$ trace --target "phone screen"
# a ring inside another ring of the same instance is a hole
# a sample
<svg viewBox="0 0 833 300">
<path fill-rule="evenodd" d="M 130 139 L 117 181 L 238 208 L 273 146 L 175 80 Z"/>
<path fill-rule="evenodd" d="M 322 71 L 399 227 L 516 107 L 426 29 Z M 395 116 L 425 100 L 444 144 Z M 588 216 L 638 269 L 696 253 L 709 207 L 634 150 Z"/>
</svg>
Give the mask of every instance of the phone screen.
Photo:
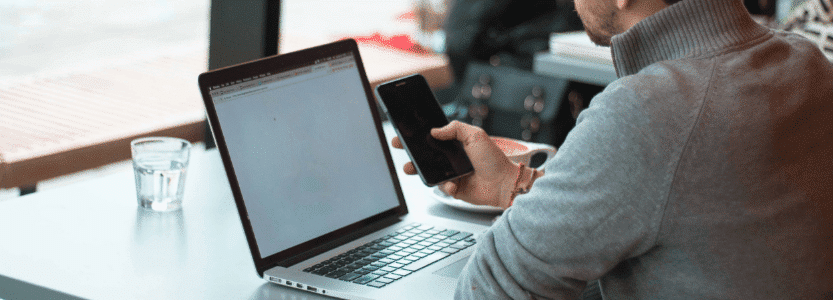
<svg viewBox="0 0 833 300">
<path fill-rule="evenodd" d="M 431 136 L 429 131 L 433 128 L 442 127 L 449 123 L 446 117 L 424 78 L 420 75 L 415 75 L 378 85 L 376 91 L 389 117 L 412 161 L 425 184 L 431 186 L 473 171 L 473 167 L 460 142 L 456 140 L 444 141 L 438 140 Z"/>
</svg>

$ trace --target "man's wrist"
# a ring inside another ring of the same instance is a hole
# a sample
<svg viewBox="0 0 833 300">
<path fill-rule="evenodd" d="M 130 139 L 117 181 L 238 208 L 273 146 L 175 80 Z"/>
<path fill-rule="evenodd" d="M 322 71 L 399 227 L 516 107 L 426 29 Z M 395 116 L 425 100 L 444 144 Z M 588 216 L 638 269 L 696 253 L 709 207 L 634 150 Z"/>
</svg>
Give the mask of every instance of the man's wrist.
<svg viewBox="0 0 833 300">
<path fill-rule="evenodd" d="M 509 198 L 505 207 L 506 208 L 512 205 L 516 196 L 520 194 L 524 194 L 528 192 L 531 188 L 533 184 L 536 179 L 543 175 L 543 171 L 538 171 L 537 169 L 525 166 L 524 164 L 518 164 L 519 170 L 517 177 L 513 186 L 510 193 Z"/>
<path fill-rule="evenodd" d="M 505 209 L 511 206 L 513 200 L 515 196 L 515 188 L 523 173 L 524 168 L 522 164 L 511 163 L 513 167 L 511 170 L 513 171 L 507 173 L 503 184 L 499 191 L 499 195 L 496 207 L 497 206 Z"/>
</svg>

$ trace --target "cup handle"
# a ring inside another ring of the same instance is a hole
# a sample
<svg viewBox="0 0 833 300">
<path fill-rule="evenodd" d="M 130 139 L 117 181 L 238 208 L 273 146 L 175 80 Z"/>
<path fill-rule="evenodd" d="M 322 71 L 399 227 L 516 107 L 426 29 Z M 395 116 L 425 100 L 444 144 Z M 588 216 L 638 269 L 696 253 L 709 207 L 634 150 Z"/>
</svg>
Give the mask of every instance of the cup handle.
<svg viewBox="0 0 833 300">
<path fill-rule="evenodd" d="M 544 153 L 548 156 L 547 157 L 545 161 L 548 161 L 554 157 L 556 153 L 556 149 L 547 147 L 542 147 L 544 148 L 533 149 L 528 153 L 528 157 L 527 161 L 531 161 L 531 158 L 535 155 L 539 153 Z"/>
<path fill-rule="evenodd" d="M 540 146 L 526 144 L 530 148 L 521 155 L 517 156 L 513 161 L 517 162 L 521 162 L 525 164 L 525 165 L 529 165 L 533 156 L 539 153 L 546 153 L 547 157 L 546 159 L 547 161 L 553 158 L 556 152 L 556 150 L 551 146 Z"/>
</svg>

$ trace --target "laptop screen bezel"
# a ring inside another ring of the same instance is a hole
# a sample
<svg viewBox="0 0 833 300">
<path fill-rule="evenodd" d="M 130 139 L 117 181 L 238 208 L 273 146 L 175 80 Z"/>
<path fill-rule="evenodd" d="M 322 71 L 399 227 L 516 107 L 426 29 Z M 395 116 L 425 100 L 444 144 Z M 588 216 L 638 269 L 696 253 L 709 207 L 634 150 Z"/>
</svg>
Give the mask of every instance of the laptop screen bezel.
<svg viewBox="0 0 833 300">
<path fill-rule="evenodd" d="M 367 77 L 355 39 L 347 39 L 328 44 L 280 55 L 272 56 L 248 62 L 203 73 L 198 78 L 200 88 L 205 106 L 210 127 L 222 159 L 234 199 L 257 271 L 261 277 L 266 270 L 276 266 L 288 267 L 292 264 L 325 252 L 347 242 L 335 243 L 331 241 L 339 241 L 353 233 L 390 219 L 406 215 L 408 212 L 401 187 L 383 129 L 376 100 Z M 301 67 L 317 60 L 352 52 L 360 76 L 379 140 L 382 148 L 399 205 L 393 208 L 351 224 L 282 251 L 263 257 L 259 250 L 247 209 L 241 192 L 214 104 L 210 95 L 210 87 L 216 86 L 270 72 L 279 72 Z"/>
</svg>

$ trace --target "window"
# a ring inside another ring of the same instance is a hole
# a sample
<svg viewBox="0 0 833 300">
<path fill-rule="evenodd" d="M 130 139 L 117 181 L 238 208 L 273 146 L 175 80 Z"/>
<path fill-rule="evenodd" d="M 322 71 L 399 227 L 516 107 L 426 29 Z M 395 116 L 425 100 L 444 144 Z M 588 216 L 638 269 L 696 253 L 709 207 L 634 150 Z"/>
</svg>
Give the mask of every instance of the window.
<svg viewBox="0 0 833 300">
<path fill-rule="evenodd" d="M 195 128 L 203 117 L 198 92 L 194 100 L 186 93 L 168 86 L 153 90 L 158 95 L 146 96 L 135 91 L 137 86 L 159 82 L 180 86 L 186 91 L 190 90 L 198 73 L 204 71 L 208 32 L 209 0 L 160 0 L 154 1 L 132 0 L 72 0 L 0 0 L 0 121 L 0 197 L 18 192 L 33 191 L 35 183 L 40 189 L 56 183 L 45 180 L 81 170 L 100 167 L 129 157 L 124 139 L 144 134 L 152 134 L 179 124 L 192 124 Z M 77 180 L 64 175 L 63 182 Z M 189 110 L 187 117 L 176 113 Z"/>
<path fill-rule="evenodd" d="M 121 0 L 117 1 L 97 0 L 77 0 L 73 1 L 53 0 L 0 0 L 0 52 L 0 82 L 6 82 L 23 76 L 82 68 L 95 64 L 117 61 L 131 55 L 148 55 L 152 52 L 161 52 L 184 48 L 207 49 L 209 0 Z"/>
<path fill-rule="evenodd" d="M 36 184 L 41 188 L 45 180 L 78 171 L 101 167 L 130 157 L 124 152 L 125 139 L 142 135 L 178 136 L 194 141 L 203 139 L 205 122 L 202 102 L 196 86 L 197 75 L 207 69 L 208 57 L 211 0 L 75 0 L 0 0 L 0 145 L 0 180 L 0 195 L 18 186 L 29 190 Z M 370 78 L 380 80 L 418 71 L 432 70 L 435 82 L 448 82 L 449 75 L 441 69 L 446 65 L 443 58 L 431 54 L 431 35 L 422 33 L 426 23 L 421 15 L 439 15 L 446 0 L 387 0 L 383 1 L 281 0 L 279 52 L 286 52 L 350 37 L 379 48 L 369 50 L 365 62 Z M 154 88 L 136 92 L 141 86 Z M 80 148 L 89 148 L 90 152 L 76 151 Z M 102 151 L 101 146 L 112 147 Z"/>
<path fill-rule="evenodd" d="M 442 14 L 444 14 L 447 0 L 393 0 L 377 1 L 367 0 L 345 1 L 319 0 L 282 0 L 281 23 L 281 40 L 279 44 L 280 52 L 286 52 L 349 37 L 355 38 L 360 41 L 380 43 L 390 47 L 404 48 L 416 51 L 424 50 L 431 51 L 435 50 L 436 39 L 430 34 L 441 22 Z M 441 45 L 436 45 L 436 50 L 442 50 Z M 428 31 L 420 29 L 424 26 Z M 424 18 L 421 16 L 434 16 Z"/>
</svg>

